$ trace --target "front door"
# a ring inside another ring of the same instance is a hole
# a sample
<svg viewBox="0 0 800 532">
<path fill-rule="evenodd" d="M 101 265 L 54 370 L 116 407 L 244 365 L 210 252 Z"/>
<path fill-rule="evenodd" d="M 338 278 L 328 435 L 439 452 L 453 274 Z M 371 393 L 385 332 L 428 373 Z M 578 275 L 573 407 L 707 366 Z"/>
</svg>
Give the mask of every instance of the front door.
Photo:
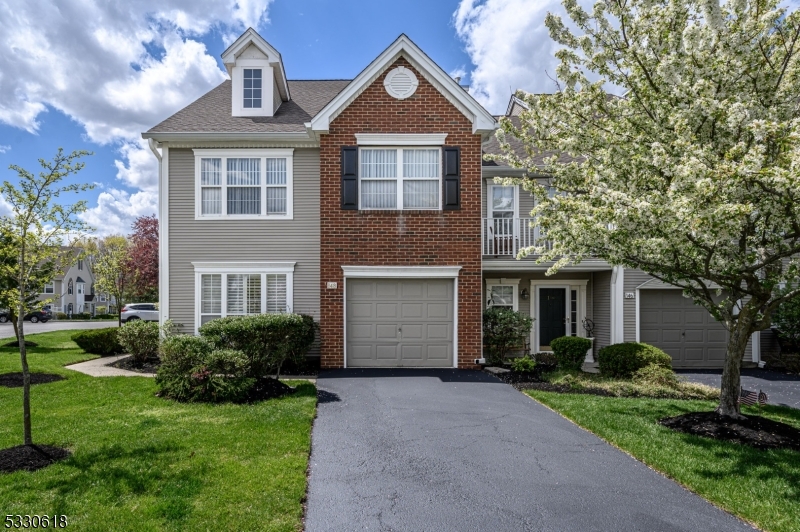
<svg viewBox="0 0 800 532">
<path fill-rule="evenodd" d="M 540 288 L 539 293 L 539 315 L 538 319 L 539 325 L 539 351 L 551 351 L 550 342 L 554 339 L 566 335 L 566 326 L 565 322 L 566 310 L 566 288 Z"/>
</svg>

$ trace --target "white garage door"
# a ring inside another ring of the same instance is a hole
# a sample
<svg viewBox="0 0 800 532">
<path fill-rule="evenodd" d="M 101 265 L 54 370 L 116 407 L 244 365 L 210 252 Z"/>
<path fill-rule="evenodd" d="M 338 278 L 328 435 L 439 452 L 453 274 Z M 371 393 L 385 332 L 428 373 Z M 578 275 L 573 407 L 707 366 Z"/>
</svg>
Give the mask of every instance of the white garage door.
<svg viewBox="0 0 800 532">
<path fill-rule="evenodd" d="M 649 289 L 640 291 L 640 341 L 660 348 L 672 357 L 674 367 L 720 368 L 723 364 L 727 348 L 727 330 L 703 308 L 697 305 L 689 298 L 684 297 L 681 290 L 671 289 Z"/>
<path fill-rule="evenodd" d="M 348 367 L 453 367 L 454 282 L 450 279 L 348 279 L 346 298 L 346 354 Z"/>
</svg>

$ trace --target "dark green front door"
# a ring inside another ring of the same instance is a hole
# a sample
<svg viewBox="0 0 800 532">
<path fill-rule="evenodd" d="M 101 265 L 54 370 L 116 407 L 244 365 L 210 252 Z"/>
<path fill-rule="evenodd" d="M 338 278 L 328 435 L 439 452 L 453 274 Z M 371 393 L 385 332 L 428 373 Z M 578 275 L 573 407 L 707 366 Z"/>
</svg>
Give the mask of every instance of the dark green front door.
<svg viewBox="0 0 800 532">
<path fill-rule="evenodd" d="M 566 310 L 565 306 L 566 302 L 566 289 L 562 288 L 540 288 L 539 295 L 539 316 L 540 350 L 549 350 L 550 342 L 555 338 L 561 337 L 566 335 L 566 326 L 565 322 Z"/>
</svg>

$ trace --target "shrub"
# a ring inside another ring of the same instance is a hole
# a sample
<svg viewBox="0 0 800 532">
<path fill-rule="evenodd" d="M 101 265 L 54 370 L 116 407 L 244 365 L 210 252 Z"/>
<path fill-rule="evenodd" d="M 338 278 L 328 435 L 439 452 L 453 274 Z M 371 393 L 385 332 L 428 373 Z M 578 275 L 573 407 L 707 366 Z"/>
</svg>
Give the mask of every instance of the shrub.
<svg viewBox="0 0 800 532">
<path fill-rule="evenodd" d="M 73 313 L 71 317 L 71 319 L 78 320 L 87 320 L 92 318 L 91 314 L 87 312 L 82 312 L 80 313 Z"/>
<path fill-rule="evenodd" d="M 550 343 L 559 368 L 567 370 L 580 370 L 586 357 L 586 353 L 592 344 L 590 340 L 581 337 L 567 336 L 553 339 Z"/>
<path fill-rule="evenodd" d="M 524 345 L 531 329 L 533 321 L 531 317 L 516 311 L 504 308 L 487 308 L 483 314 L 483 339 L 486 350 L 486 357 L 490 364 L 501 364 L 506 356 L 515 349 L 521 349 Z"/>
<path fill-rule="evenodd" d="M 549 366 L 555 369 L 558 364 L 554 354 L 550 352 L 538 352 L 533 355 L 534 359 L 538 365 L 545 366 Z"/>
<path fill-rule="evenodd" d="M 516 358 L 511 361 L 511 368 L 513 372 L 520 373 L 531 373 L 535 370 L 536 362 L 529 356 L 523 356 L 525 357 Z"/>
<path fill-rule="evenodd" d="M 55 315 L 55 319 L 58 320 L 63 320 L 68 319 L 68 317 L 66 313 L 62 312 L 56 312 Z"/>
<path fill-rule="evenodd" d="M 304 358 L 315 339 L 316 325 L 311 316 L 288 313 L 229 317 L 213 320 L 201 326 L 199 330 L 200 334 L 206 338 L 218 349 L 231 349 L 243 352 L 249 360 L 249 376 L 258 378 L 274 372 L 278 376 L 285 361 L 299 362 Z"/>
<path fill-rule="evenodd" d="M 648 365 L 653 364 L 670 369 L 672 368 L 672 360 L 670 356 L 658 348 L 647 344 L 632 342 L 604 346 L 598 353 L 598 360 L 600 372 L 603 376 L 629 378 L 638 370 Z"/>
<path fill-rule="evenodd" d="M 94 316 L 95 319 L 116 319 L 119 317 L 118 316 L 114 314 L 103 313 L 99 313 Z"/>
<path fill-rule="evenodd" d="M 256 379 L 248 377 L 250 371 L 248 358 L 241 351 L 229 350 L 215 350 L 213 346 L 206 338 L 187 335 L 177 335 L 165 339 L 160 348 L 161 363 L 156 376 L 156 381 L 162 396 L 182 401 L 219 402 L 231 401 L 236 402 L 245 400 Z"/>
<path fill-rule="evenodd" d="M 71 338 L 85 352 L 102 356 L 108 356 L 123 353 L 124 351 L 118 340 L 118 328 L 105 328 L 99 329 L 82 331 L 72 335 Z"/>
<path fill-rule="evenodd" d="M 648 364 L 648 365 L 636 371 L 633 375 L 632 379 L 634 383 L 644 385 L 662 386 L 672 388 L 677 388 L 680 383 L 677 376 L 673 370 L 656 364 Z"/>
<path fill-rule="evenodd" d="M 118 338 L 120 343 L 127 352 L 132 355 L 135 361 L 142 362 L 146 360 L 157 356 L 159 348 L 160 336 L 160 332 L 158 323 L 140 320 L 135 320 L 127 323 L 118 329 Z"/>
<path fill-rule="evenodd" d="M 108 310 L 106 306 L 97 306 L 95 310 L 96 310 L 96 314 L 103 314 L 107 313 L 107 309 Z"/>
<path fill-rule="evenodd" d="M 778 331 L 778 338 L 780 342 L 782 351 L 788 353 L 795 353 L 800 352 L 800 297 L 795 297 L 782 303 L 773 315 L 773 323 L 776 327 Z"/>
</svg>

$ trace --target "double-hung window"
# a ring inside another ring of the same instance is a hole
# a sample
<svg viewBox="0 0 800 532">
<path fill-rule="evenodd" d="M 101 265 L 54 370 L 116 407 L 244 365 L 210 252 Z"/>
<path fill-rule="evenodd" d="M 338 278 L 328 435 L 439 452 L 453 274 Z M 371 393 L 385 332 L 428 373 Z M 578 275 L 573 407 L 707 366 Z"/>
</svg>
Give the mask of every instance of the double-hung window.
<svg viewBox="0 0 800 532">
<path fill-rule="evenodd" d="M 364 210 L 384 210 L 441 209 L 441 150 L 437 148 L 418 147 L 410 148 L 382 148 L 361 148 L 360 153 L 359 175 L 360 179 L 360 208 Z"/>
<path fill-rule="evenodd" d="M 516 311 L 518 308 L 518 299 L 519 279 L 486 279 L 486 288 L 487 298 L 486 307 L 503 308 Z"/>
<path fill-rule="evenodd" d="M 246 68 L 243 71 L 243 108 L 262 108 L 262 69 Z"/>
<path fill-rule="evenodd" d="M 46 283 L 43 288 L 43 292 L 41 293 L 48 294 L 54 294 L 54 282 L 49 282 L 51 283 Z"/>
<path fill-rule="evenodd" d="M 240 219 L 273 218 L 291 219 L 293 214 L 293 149 L 257 150 L 199 150 L 194 150 L 196 173 L 196 219 L 217 219 L 221 218 Z"/>
<path fill-rule="evenodd" d="M 196 293 L 197 327 L 214 319 L 229 316 L 291 312 L 293 303 L 293 277 L 294 263 L 193 263 L 195 267 L 197 288 Z"/>
</svg>

